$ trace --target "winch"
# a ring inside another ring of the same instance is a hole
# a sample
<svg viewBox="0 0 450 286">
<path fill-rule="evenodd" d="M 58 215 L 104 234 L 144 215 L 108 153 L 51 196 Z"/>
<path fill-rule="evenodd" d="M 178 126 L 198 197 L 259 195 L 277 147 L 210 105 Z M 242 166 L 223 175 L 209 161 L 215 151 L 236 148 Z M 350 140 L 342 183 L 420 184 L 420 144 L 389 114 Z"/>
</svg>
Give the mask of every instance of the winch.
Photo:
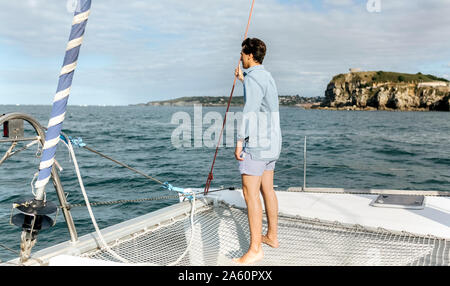
<svg viewBox="0 0 450 286">
<path fill-rule="evenodd" d="M 20 248 L 20 262 L 26 262 L 30 257 L 32 248 L 36 243 L 39 232 L 55 225 L 59 209 L 60 208 L 66 221 L 72 242 L 76 242 L 78 239 L 75 227 L 61 182 L 58 173 L 58 168 L 52 166 L 51 171 L 51 179 L 55 188 L 59 201 L 60 207 L 53 203 L 46 200 L 46 194 L 45 190 L 32 190 L 33 195 L 25 196 L 13 202 L 10 218 L 10 224 L 22 228 Z M 4 139 L 0 139 L 0 143 L 11 143 L 11 146 L 3 157 L 0 157 L 0 165 L 9 158 L 23 150 L 37 143 L 41 146 L 44 146 L 45 128 L 41 126 L 37 120 L 26 114 L 16 113 L 0 114 L 0 127 L 3 127 L 3 134 Z M 18 150 L 14 149 L 19 146 L 18 142 L 33 141 Z M 41 152 L 36 152 L 36 158 L 41 157 Z M 35 136 L 30 135 L 34 130 Z M 59 164 L 55 160 L 55 166 Z M 65 136 L 61 131 L 61 136 Z"/>
<path fill-rule="evenodd" d="M 20 257 L 21 262 L 24 262 L 28 260 L 30 256 L 32 247 L 35 245 L 39 231 L 49 228 L 55 224 L 58 210 L 57 206 L 51 202 L 43 200 L 37 200 L 31 197 L 23 198 L 18 201 L 13 203 L 10 220 L 10 224 L 18 226 L 22 228 L 21 242 L 20 247 L 21 248 Z M 52 214 L 56 212 L 55 219 L 50 218 L 48 215 Z M 16 208 L 20 212 L 14 215 L 12 214 Z"/>
</svg>

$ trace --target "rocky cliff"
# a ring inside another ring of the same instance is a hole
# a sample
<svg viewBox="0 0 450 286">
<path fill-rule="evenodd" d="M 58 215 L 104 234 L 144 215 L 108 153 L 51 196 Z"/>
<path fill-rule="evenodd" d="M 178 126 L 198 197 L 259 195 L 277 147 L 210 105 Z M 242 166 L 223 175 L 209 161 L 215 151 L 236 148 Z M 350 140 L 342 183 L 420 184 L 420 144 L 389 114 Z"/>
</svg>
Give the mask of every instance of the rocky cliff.
<svg viewBox="0 0 450 286">
<path fill-rule="evenodd" d="M 408 74 L 377 71 L 379 72 L 354 72 L 335 76 L 328 85 L 325 94 L 325 98 L 320 105 L 320 108 L 330 109 L 373 110 L 419 110 L 450 111 L 450 87 L 449 82 L 445 79 L 437 78 L 431 75 L 415 74 Z"/>
</svg>

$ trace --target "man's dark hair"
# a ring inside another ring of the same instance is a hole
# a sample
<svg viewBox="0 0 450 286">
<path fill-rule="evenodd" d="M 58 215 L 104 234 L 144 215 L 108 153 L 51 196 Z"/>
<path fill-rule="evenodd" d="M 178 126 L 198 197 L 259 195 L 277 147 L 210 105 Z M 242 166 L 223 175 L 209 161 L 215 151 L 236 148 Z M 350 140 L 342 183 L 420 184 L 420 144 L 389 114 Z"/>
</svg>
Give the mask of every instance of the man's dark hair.
<svg viewBox="0 0 450 286">
<path fill-rule="evenodd" d="M 248 54 L 246 55 L 253 54 L 253 56 L 254 60 L 261 64 L 263 63 L 264 58 L 266 51 L 266 47 L 265 43 L 261 40 L 256 38 L 246 38 L 242 43 L 242 49 L 243 53 Z"/>
</svg>

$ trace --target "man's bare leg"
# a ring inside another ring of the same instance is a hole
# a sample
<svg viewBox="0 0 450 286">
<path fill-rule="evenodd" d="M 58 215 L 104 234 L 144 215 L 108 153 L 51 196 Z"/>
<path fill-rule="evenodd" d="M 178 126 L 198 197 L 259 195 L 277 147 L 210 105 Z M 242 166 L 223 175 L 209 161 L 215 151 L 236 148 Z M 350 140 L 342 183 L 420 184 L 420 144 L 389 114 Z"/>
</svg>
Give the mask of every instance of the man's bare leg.
<svg viewBox="0 0 450 286">
<path fill-rule="evenodd" d="M 247 205 L 249 226 L 250 230 L 250 246 L 246 254 L 245 253 L 242 257 L 233 259 L 234 262 L 241 264 L 249 264 L 257 261 L 263 258 L 263 254 L 261 242 L 262 238 L 262 206 L 260 196 L 261 176 L 256 176 L 242 175 L 243 194 Z"/>
<path fill-rule="evenodd" d="M 264 202 L 268 224 L 268 229 L 267 234 L 262 236 L 262 242 L 274 248 L 279 247 L 279 244 L 277 235 L 278 225 L 278 202 L 273 186 L 274 170 L 265 170 L 262 176 L 261 191 Z"/>
</svg>

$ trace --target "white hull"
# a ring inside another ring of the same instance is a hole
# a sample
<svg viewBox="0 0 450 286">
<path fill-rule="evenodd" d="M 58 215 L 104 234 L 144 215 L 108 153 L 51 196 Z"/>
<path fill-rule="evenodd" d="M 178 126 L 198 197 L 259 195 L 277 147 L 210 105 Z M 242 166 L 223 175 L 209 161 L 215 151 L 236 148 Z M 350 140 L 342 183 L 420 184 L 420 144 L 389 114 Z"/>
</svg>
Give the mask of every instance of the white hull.
<svg viewBox="0 0 450 286">
<path fill-rule="evenodd" d="M 326 225 L 332 228 L 336 225 L 343 229 L 353 229 L 337 241 L 332 233 L 328 241 L 319 230 L 309 231 L 308 227 L 301 229 L 293 224 L 292 232 L 288 227 L 280 229 L 280 249 L 271 249 L 265 246 L 265 258 L 261 265 L 367 265 L 404 264 L 408 265 L 429 264 L 448 265 L 450 248 L 450 196 L 426 196 L 424 209 L 413 209 L 376 207 L 370 205 L 377 197 L 376 190 L 349 191 L 350 193 L 337 189 L 307 189 L 307 192 L 289 191 L 277 191 L 280 217 L 285 217 L 285 224 L 292 219 L 302 219 L 301 224 L 320 222 L 321 229 Z M 248 231 L 245 218 L 245 204 L 241 190 L 226 190 L 209 194 L 205 197 L 197 196 L 196 210 L 214 209 L 216 205 L 234 206 L 238 210 L 221 209 L 219 220 L 210 224 L 215 229 L 209 230 L 210 226 L 202 226 L 201 222 L 208 223 L 203 218 L 199 219 L 193 233 L 193 250 L 189 252 L 183 263 L 190 265 L 232 265 L 230 257 L 246 251 L 245 246 L 248 241 Z M 107 244 L 117 242 L 138 239 L 142 233 L 148 233 L 152 237 L 152 230 L 157 230 L 180 220 L 189 221 L 191 204 L 186 201 L 101 230 Z M 45 265 L 124 265 L 112 259 L 108 261 L 83 257 L 86 253 L 99 252 L 101 245 L 95 232 L 79 238 L 78 243 L 65 242 L 34 253 L 32 257 L 40 259 Z M 387 247 L 375 248 L 366 245 L 358 246 L 358 253 L 350 254 L 354 250 L 352 245 L 361 241 L 358 235 L 368 240 L 367 244 L 377 244 L 385 240 L 385 244 L 397 247 L 402 251 L 407 246 L 414 257 L 396 260 L 383 260 L 381 251 Z M 190 238 L 189 223 L 182 223 L 174 233 L 174 239 L 182 241 L 178 248 L 185 249 Z M 149 245 L 144 252 L 149 252 L 149 257 L 162 247 L 158 242 L 151 242 L 159 245 L 152 249 Z M 309 234 L 324 239 L 322 243 L 307 241 Z M 314 255 L 327 256 L 326 260 L 309 259 Z M 36 260 L 30 259 L 25 265 L 39 265 Z M 168 232 L 164 239 L 170 241 L 172 235 Z M 376 255 L 381 255 L 379 259 L 372 260 Z M 287 255 L 297 253 L 287 260 Z M 18 259 L 8 262 L 18 264 Z M 290 247 L 283 251 L 283 244 Z M 211 247 L 209 241 L 218 244 Z M 163 266 L 167 261 L 159 260 Z M 127 249 L 120 253 L 127 255 Z M 403 191 L 390 191 L 396 194 Z M 353 240 L 345 242 L 346 237 Z M 212 233 L 207 235 L 206 228 Z M 384 194 L 389 191 L 379 191 Z M 333 243 L 340 244 L 333 247 Z M 288 254 L 280 255 L 284 251 Z M 441 193 L 428 193 L 436 195 Z M 295 237 L 289 237 L 295 233 Z"/>
</svg>

